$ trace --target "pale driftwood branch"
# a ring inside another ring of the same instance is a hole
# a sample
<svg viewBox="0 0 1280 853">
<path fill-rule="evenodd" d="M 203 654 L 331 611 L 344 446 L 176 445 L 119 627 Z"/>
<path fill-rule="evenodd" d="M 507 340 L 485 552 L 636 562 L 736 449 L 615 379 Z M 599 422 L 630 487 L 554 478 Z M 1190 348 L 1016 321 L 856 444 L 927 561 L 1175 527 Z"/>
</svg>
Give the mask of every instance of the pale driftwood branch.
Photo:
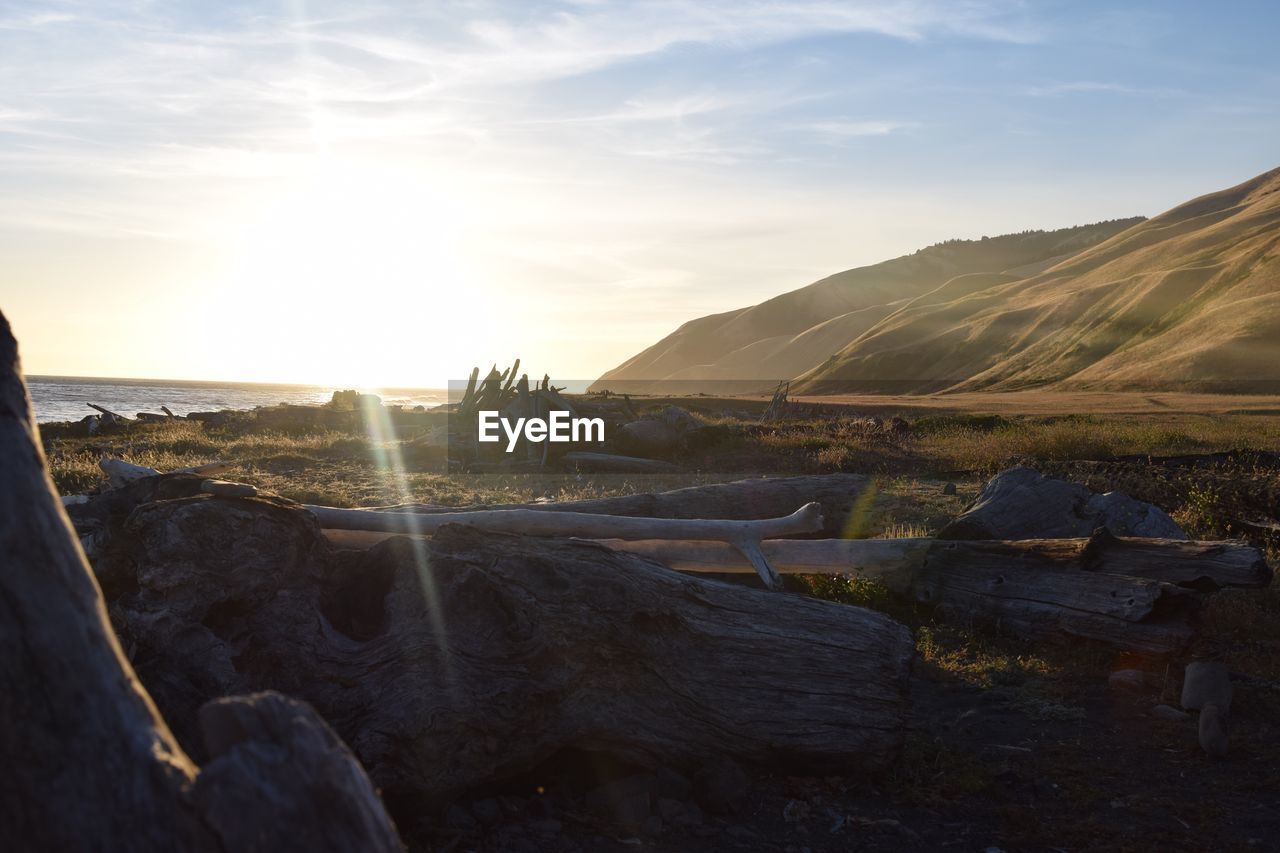
<svg viewBox="0 0 1280 853">
<path fill-rule="evenodd" d="M 105 458 L 99 461 L 99 466 L 108 476 L 109 485 L 113 488 L 118 488 L 130 482 L 147 477 L 160 476 L 163 472 L 150 467 L 127 462 L 121 459 Z M 210 477 L 226 472 L 233 467 L 232 463 L 214 462 L 201 465 L 175 469 L 172 473 L 194 474 Z"/>
<path fill-rule="evenodd" d="M 864 475 L 840 473 L 773 478 L 757 478 L 689 487 L 666 491 L 587 500 L 456 507 L 412 504 L 379 508 L 388 511 L 437 514 L 505 509 L 526 509 L 541 512 L 576 512 L 617 516 L 676 518 L 760 519 L 785 515 L 798 506 L 813 501 L 821 503 L 824 523 L 823 535 L 830 538 L 841 537 L 852 506 L 870 482 Z"/>
<path fill-rule="evenodd" d="M 103 415 L 113 418 L 126 423 L 133 419 L 121 415 L 96 404 L 88 403 L 87 406 L 99 412 Z"/>
<path fill-rule="evenodd" d="M 654 539 L 686 539 L 734 542 L 814 533 L 822 529 L 821 505 L 809 503 L 785 517 L 753 520 L 643 518 L 568 512 L 548 513 L 522 509 L 462 512 L 433 515 L 376 511 L 305 505 L 324 528 L 412 534 L 432 534 L 445 524 L 461 524 L 488 530 L 538 536 L 559 536 L 585 538 Z"/>
<path fill-rule="evenodd" d="M 526 510 L 500 510 L 434 515 L 383 512 L 306 505 L 323 528 L 357 530 L 425 535 L 433 533 L 445 524 L 456 523 L 487 530 L 528 535 L 588 538 L 713 540 L 728 542 L 746 558 L 769 588 L 781 589 L 781 579 L 758 546 L 761 539 L 813 533 L 820 531 L 823 525 L 820 504 L 810 502 L 786 517 L 756 520 L 638 518 L 577 513 L 549 513 Z"/>
</svg>

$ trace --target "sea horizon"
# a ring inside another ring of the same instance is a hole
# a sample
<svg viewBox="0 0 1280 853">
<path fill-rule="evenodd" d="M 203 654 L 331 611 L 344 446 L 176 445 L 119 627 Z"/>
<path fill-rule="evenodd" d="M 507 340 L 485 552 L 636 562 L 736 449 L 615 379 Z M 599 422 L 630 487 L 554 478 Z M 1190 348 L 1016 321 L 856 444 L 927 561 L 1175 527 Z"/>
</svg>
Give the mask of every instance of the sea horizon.
<svg viewBox="0 0 1280 853">
<path fill-rule="evenodd" d="M 132 418 L 139 412 L 158 412 L 165 406 L 179 416 L 196 411 L 245 410 L 280 404 L 313 405 L 326 403 L 335 392 L 352 387 L 344 383 L 325 384 L 118 377 L 96 377 L 31 374 L 27 381 L 37 422 L 77 421 L 96 412 L 89 403 Z M 447 389 L 441 388 L 400 386 L 356 388 L 362 391 L 379 395 L 387 405 L 437 405 L 447 401 Z"/>
</svg>

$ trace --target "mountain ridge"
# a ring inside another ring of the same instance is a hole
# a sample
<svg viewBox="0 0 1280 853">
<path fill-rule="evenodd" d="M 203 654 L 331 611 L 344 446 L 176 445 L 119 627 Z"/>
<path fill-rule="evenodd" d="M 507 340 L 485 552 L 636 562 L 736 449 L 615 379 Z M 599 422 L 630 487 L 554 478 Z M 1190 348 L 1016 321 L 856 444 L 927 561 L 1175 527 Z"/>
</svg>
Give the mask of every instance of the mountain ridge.
<svg viewBox="0 0 1280 853">
<path fill-rule="evenodd" d="M 1280 384 L 1280 167 L 1232 187 L 1192 199 L 1150 219 L 1137 217 L 1049 231 L 1030 231 L 973 241 L 951 240 L 878 264 L 847 270 L 749 307 L 697 318 L 602 376 L 592 387 L 634 391 L 741 392 L 763 390 L 780 379 L 790 379 L 797 393 L 995 391 L 1027 388 L 1261 390 Z"/>
</svg>

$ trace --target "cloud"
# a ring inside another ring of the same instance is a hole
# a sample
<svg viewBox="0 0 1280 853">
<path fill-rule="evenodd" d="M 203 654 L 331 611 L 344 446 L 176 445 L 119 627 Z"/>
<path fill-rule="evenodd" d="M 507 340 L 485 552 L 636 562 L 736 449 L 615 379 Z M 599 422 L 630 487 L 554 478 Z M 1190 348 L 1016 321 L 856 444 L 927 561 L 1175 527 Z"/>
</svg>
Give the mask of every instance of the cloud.
<svg viewBox="0 0 1280 853">
<path fill-rule="evenodd" d="M 860 137 L 870 137 L 885 136 L 915 126 L 915 123 L 890 120 L 831 120 L 811 122 L 794 126 L 796 130 L 811 133 L 829 143 L 837 143 Z"/>
<path fill-rule="evenodd" d="M 1165 87 L 1144 87 L 1106 81 L 1082 80 L 1078 81 L 1058 82 L 1024 89 L 1023 94 L 1035 97 L 1051 97 L 1087 93 L 1105 93 L 1121 95 L 1165 97 L 1175 97 L 1189 94 L 1184 90 Z"/>
</svg>

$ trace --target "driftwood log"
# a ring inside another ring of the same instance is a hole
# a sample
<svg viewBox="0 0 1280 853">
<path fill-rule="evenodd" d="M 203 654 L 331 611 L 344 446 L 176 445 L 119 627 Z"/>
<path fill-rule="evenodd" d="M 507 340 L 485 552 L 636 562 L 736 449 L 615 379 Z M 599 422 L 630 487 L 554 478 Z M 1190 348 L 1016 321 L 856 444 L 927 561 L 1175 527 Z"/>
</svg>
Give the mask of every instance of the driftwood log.
<svg viewBox="0 0 1280 853">
<path fill-rule="evenodd" d="M 314 712 L 302 704 L 275 694 L 226 699 L 201 711 L 208 760 L 199 768 L 177 743 L 126 660 L 108 622 L 101 595 L 50 483 L 7 321 L 0 315 L 0 667 L 0 847 L 9 850 L 380 850 L 401 849 L 396 832 L 359 765 Z"/>
<path fill-rule="evenodd" d="M 820 503 L 824 525 L 819 534 L 825 537 L 840 537 L 846 527 L 851 509 L 870 484 L 870 478 L 856 474 L 826 474 L 778 478 L 759 478 L 684 488 L 668 491 L 588 500 L 480 506 L 449 507 L 419 504 L 384 507 L 384 511 L 430 514 L 506 509 L 525 509 L 543 512 L 573 512 L 617 516 L 694 519 L 703 518 L 748 520 L 783 516 L 809 502 Z"/>
<path fill-rule="evenodd" d="M 816 503 L 809 503 L 784 517 L 754 520 L 641 518 L 569 512 L 549 513 L 524 509 L 488 510 L 438 515 L 371 511 L 305 505 L 324 528 L 430 535 L 446 524 L 461 524 L 484 530 L 540 536 L 572 536 L 582 538 L 616 537 L 623 539 L 678 539 L 726 541 L 745 557 L 770 589 L 781 589 L 781 578 L 760 550 L 762 539 L 818 532 L 822 527 L 821 507 Z"/>
<path fill-rule="evenodd" d="M 193 741 L 199 706 L 212 696 L 271 687 L 310 701 L 344 738 L 391 801 L 416 810 L 462 790 L 530 770 L 563 750 L 600 751 L 637 764 L 689 768 L 724 757 L 813 769 L 879 768 L 891 761 L 901 740 L 913 641 L 907 628 L 880 613 L 799 596 L 780 595 L 675 573 L 649 560 L 586 542 L 497 534 L 459 525 L 444 526 L 430 542 L 398 536 L 366 552 L 334 550 L 324 540 L 313 515 L 281 500 L 200 496 L 144 504 L 131 513 L 105 550 L 102 569 L 120 590 L 112 610 L 140 674 L 183 742 Z"/>
</svg>

